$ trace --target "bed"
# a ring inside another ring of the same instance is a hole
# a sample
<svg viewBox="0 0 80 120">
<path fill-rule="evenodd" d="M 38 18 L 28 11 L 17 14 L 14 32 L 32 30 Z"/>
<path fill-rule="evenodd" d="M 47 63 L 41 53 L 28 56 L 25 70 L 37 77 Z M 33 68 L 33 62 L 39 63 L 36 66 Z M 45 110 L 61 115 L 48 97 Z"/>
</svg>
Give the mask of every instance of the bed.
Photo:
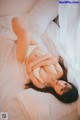
<svg viewBox="0 0 80 120">
<path fill-rule="evenodd" d="M 65 61 L 65 66 L 69 66 L 67 60 L 64 55 L 64 54 L 60 48 L 57 43 L 59 42 L 59 43 L 62 49 L 62 44 L 57 40 L 60 39 L 56 36 L 59 36 L 61 32 L 59 27 L 53 20 L 57 17 L 58 13 L 58 9 L 59 5 L 57 0 L 27 0 L 21 1 L 23 0 L 18 0 L 15 2 L 7 0 L 7 2 L 2 2 L 0 5 L 1 5 L 0 10 L 0 57 L 0 113 L 3 112 L 7 112 L 8 114 L 9 120 L 79 120 L 80 118 L 80 100 L 76 101 L 75 103 L 69 104 L 64 104 L 59 101 L 53 96 L 51 94 L 38 92 L 32 89 L 24 90 L 24 84 L 28 81 L 28 77 L 26 73 L 23 65 L 19 63 L 18 62 L 16 58 L 16 45 L 13 41 L 17 39 L 15 34 L 13 32 L 11 25 L 11 21 L 13 17 L 18 17 L 22 20 L 26 27 L 27 28 L 29 29 L 31 33 L 33 38 L 38 42 L 44 51 L 49 51 L 51 54 L 56 56 L 57 58 L 60 53 L 62 55 Z M 76 77 L 70 72 L 68 76 L 69 78 L 71 77 Z M 77 86 L 77 81 L 71 81 L 74 82 Z M 75 79 L 71 78 L 70 80 L 74 80 Z M 62 26 L 61 30 L 64 28 Z M 61 20 L 60 23 L 61 25 Z"/>
</svg>

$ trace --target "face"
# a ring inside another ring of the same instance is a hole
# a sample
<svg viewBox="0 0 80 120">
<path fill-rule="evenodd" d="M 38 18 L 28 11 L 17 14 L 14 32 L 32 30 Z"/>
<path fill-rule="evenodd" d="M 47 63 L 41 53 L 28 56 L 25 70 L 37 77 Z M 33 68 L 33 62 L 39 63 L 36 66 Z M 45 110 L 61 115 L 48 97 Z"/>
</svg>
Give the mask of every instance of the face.
<svg viewBox="0 0 80 120">
<path fill-rule="evenodd" d="M 57 94 L 61 95 L 66 92 L 70 90 L 72 87 L 69 83 L 62 80 L 55 80 L 54 85 L 54 90 L 55 90 Z"/>
</svg>

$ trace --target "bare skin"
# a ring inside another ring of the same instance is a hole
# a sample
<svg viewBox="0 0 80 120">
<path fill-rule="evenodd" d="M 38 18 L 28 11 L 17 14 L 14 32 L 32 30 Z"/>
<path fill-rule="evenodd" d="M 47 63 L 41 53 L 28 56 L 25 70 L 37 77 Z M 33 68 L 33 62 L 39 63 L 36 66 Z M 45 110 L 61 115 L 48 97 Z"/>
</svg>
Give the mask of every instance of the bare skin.
<svg viewBox="0 0 80 120">
<path fill-rule="evenodd" d="M 52 56 L 48 53 L 44 55 L 43 56 L 42 51 L 39 46 L 30 36 L 30 34 L 25 28 L 21 22 L 18 18 L 13 18 L 12 22 L 12 26 L 14 31 L 17 36 L 18 40 L 17 44 L 16 53 L 18 60 L 21 62 L 25 61 L 26 69 L 28 75 L 31 80 L 35 86 L 39 88 L 43 88 L 47 85 L 54 88 L 54 89 L 58 91 L 59 94 L 62 94 L 58 88 L 57 90 L 57 86 L 61 85 L 61 88 L 65 88 L 67 85 L 66 86 L 64 82 L 63 85 L 58 82 L 57 82 L 59 78 L 63 75 L 63 71 L 61 67 L 58 62 L 58 59 Z M 41 82 L 34 76 L 33 71 L 33 70 L 38 67 L 40 67 L 40 77 L 42 78 L 45 83 L 44 85 L 42 82 Z M 36 45 L 36 47 L 30 55 L 29 57 L 25 58 L 27 52 L 29 47 L 29 45 Z M 54 67 L 53 71 L 50 66 L 51 65 L 55 66 Z"/>
</svg>

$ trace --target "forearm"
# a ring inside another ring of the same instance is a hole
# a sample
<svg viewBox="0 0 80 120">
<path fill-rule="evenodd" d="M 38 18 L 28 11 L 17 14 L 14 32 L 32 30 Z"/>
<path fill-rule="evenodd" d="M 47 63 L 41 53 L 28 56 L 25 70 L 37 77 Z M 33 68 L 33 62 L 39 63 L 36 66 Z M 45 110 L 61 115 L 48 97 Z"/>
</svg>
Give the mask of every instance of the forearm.
<svg viewBox="0 0 80 120">
<path fill-rule="evenodd" d="M 33 73 L 32 71 L 29 75 L 29 77 L 33 84 L 38 88 L 44 88 L 46 86 L 38 80 L 33 74 Z"/>
<path fill-rule="evenodd" d="M 37 65 L 37 64 L 47 60 L 51 57 L 49 54 L 44 54 L 46 55 L 43 55 L 40 57 L 36 59 L 30 63 L 31 67 L 31 68 L 35 66 L 33 65 Z"/>
<path fill-rule="evenodd" d="M 50 55 L 46 54 L 47 55 L 44 55 L 38 58 L 32 62 L 31 63 L 28 56 L 26 60 L 26 61 L 25 65 L 26 63 L 26 65 L 28 75 L 31 71 L 32 70 L 35 68 L 43 66 L 44 64 L 47 65 L 45 64 L 50 64 L 49 57 L 50 59 Z"/>
<path fill-rule="evenodd" d="M 47 60 L 40 62 L 36 64 L 32 67 L 32 70 L 37 69 L 35 68 L 46 66 L 51 64 L 50 60 Z"/>
<path fill-rule="evenodd" d="M 53 58 L 49 58 L 48 60 L 45 60 L 38 63 L 32 66 L 32 70 L 33 70 L 39 67 L 43 67 L 46 73 L 54 80 L 54 79 L 58 79 L 62 76 L 63 72 L 62 68 L 61 67 L 58 62 L 59 61 L 55 61 L 55 63 Z"/>
</svg>

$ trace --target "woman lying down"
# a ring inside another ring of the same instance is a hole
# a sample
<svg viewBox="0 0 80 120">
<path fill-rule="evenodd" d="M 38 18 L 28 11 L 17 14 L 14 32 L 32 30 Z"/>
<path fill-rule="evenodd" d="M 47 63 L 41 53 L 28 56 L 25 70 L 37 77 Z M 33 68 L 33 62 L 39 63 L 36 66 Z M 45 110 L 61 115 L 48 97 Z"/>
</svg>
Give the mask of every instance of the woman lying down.
<svg viewBox="0 0 80 120">
<path fill-rule="evenodd" d="M 52 94 L 58 99 L 62 102 L 67 103 L 71 103 L 77 100 L 78 98 L 78 91 L 76 87 L 71 83 L 67 81 L 67 71 L 62 63 L 58 59 L 53 56 L 52 56 L 48 53 L 44 53 L 36 42 L 30 37 L 30 33 L 26 30 L 21 21 L 17 18 L 13 18 L 12 22 L 12 26 L 14 31 L 17 36 L 18 40 L 16 42 L 17 46 L 16 51 L 17 58 L 20 62 L 24 63 L 26 67 L 26 71 L 29 77 L 30 81 L 27 85 L 26 83 L 26 88 L 32 88 L 38 91 L 50 93 Z"/>
</svg>

